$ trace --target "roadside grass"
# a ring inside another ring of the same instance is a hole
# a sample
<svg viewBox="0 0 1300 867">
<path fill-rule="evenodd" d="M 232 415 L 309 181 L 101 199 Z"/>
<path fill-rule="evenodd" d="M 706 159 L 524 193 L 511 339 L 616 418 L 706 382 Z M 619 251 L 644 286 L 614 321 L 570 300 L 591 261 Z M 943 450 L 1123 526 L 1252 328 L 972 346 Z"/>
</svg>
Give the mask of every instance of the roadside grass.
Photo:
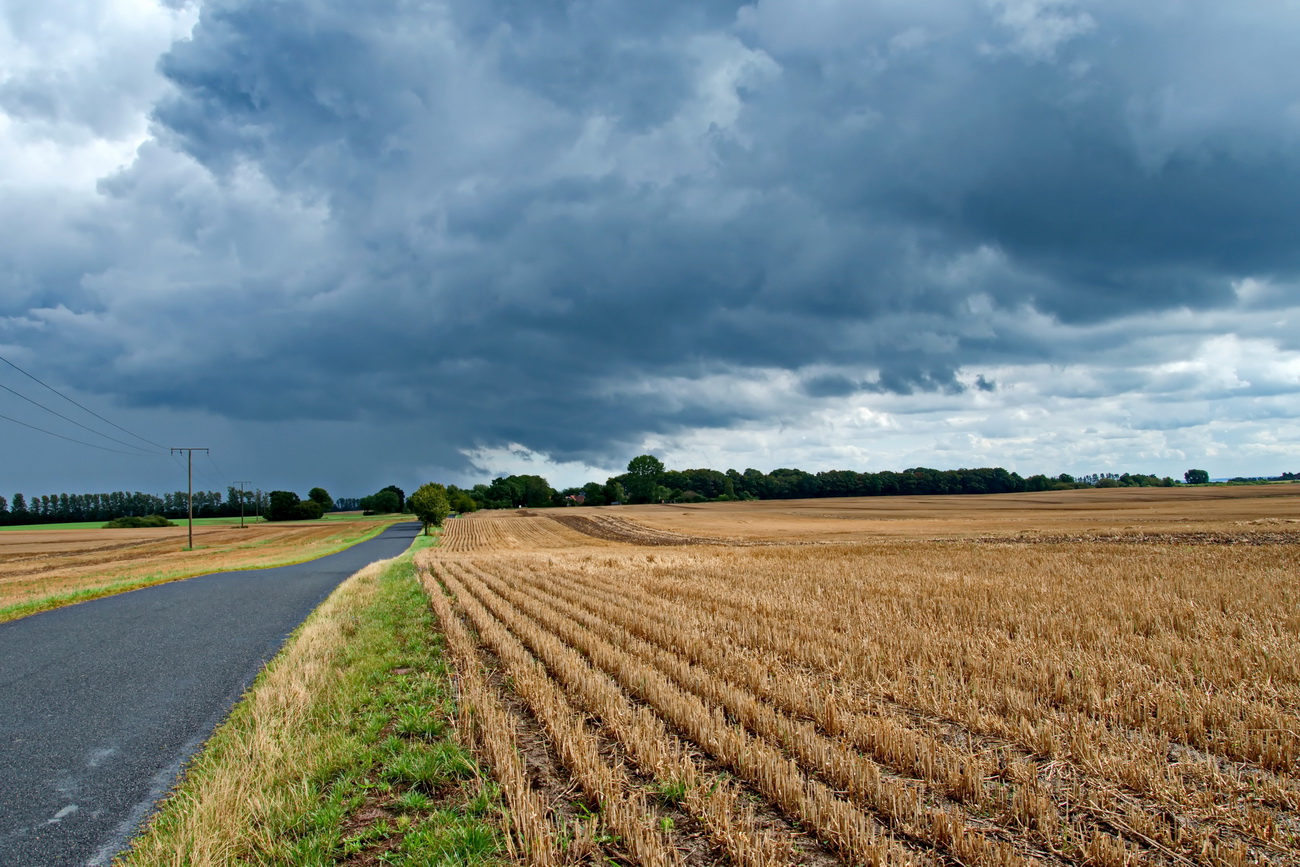
<svg viewBox="0 0 1300 867">
<path fill-rule="evenodd" d="M 132 575 L 94 585 L 48 594 L 6 605 L 0 606 L 0 623 L 74 604 L 158 584 L 190 578 L 219 571 L 263 570 L 305 562 L 339 552 L 377 536 L 391 525 L 393 521 L 382 521 L 346 537 L 327 547 L 308 547 L 290 555 L 253 563 L 240 564 L 206 565 L 190 563 L 170 569 L 138 575 Z M 275 544 L 274 540 L 259 540 L 251 543 L 237 546 L 238 550 L 255 549 Z M 196 546 L 195 550 L 182 547 L 181 551 L 203 550 L 208 546 Z"/>
<path fill-rule="evenodd" d="M 291 867 L 376 863 L 409 866 L 498 864 L 506 862 L 499 793 L 452 736 L 455 691 L 443 655 L 443 643 L 412 565 L 412 553 L 438 540 L 420 536 L 403 556 L 367 567 L 340 586 L 298 630 L 195 758 L 142 834 L 113 862 L 118 867 L 268 865 Z"/>
</svg>

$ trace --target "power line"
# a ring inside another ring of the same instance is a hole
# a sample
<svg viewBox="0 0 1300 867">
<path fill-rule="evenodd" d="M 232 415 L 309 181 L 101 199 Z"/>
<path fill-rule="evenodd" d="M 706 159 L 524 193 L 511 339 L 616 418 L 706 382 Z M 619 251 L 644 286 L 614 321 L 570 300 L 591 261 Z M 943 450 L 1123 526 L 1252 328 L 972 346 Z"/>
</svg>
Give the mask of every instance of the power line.
<svg viewBox="0 0 1300 867">
<path fill-rule="evenodd" d="M 178 467 L 183 470 L 186 468 L 184 462 L 177 458 L 174 452 L 168 452 L 171 458 L 173 463 Z"/>
<path fill-rule="evenodd" d="M 130 448 L 136 449 L 143 453 L 156 454 L 155 452 L 147 451 L 141 447 L 95 430 L 40 403 L 1 383 L 0 388 L 39 408 L 75 425 L 91 433 L 105 438 Z"/>
<path fill-rule="evenodd" d="M 43 433 L 65 440 L 105 451 L 137 457 L 155 456 L 151 453 L 143 452 L 128 452 L 82 441 L 35 426 L 1 414 L 0 418 Z"/>
<path fill-rule="evenodd" d="M 120 426 L 86 407 L 24 370 L 1 355 L 0 360 L 21 373 L 79 408 L 122 432 L 162 450 L 167 448 Z"/>
<path fill-rule="evenodd" d="M 192 467 L 188 469 L 185 461 L 177 457 L 175 452 L 171 452 L 171 457 L 174 464 L 183 471 L 191 474 L 197 472 L 216 493 L 222 484 L 203 471 L 202 467 Z"/>
<path fill-rule="evenodd" d="M 213 459 L 210 452 L 206 453 L 209 462 L 211 463 L 213 468 L 221 479 L 226 480 L 227 486 L 230 486 L 227 475 Z"/>
</svg>

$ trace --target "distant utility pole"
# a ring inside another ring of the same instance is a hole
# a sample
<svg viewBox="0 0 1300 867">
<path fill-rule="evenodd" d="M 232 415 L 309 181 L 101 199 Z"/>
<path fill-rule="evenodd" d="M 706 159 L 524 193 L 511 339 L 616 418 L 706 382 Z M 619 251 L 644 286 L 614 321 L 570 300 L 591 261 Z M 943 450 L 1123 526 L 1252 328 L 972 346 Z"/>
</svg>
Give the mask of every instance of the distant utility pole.
<svg viewBox="0 0 1300 867">
<path fill-rule="evenodd" d="M 244 486 L 251 483 L 250 481 L 241 481 L 243 480 L 237 482 L 240 486 L 241 522 L 239 527 L 244 528 L 245 525 L 244 520 L 245 503 Z"/>
<path fill-rule="evenodd" d="M 187 452 L 188 456 L 188 526 L 189 548 L 193 550 L 193 505 L 192 482 L 192 456 L 194 451 L 202 451 L 210 454 L 210 449 L 202 447 L 174 447 L 169 450 L 173 454 L 180 451 Z"/>
</svg>

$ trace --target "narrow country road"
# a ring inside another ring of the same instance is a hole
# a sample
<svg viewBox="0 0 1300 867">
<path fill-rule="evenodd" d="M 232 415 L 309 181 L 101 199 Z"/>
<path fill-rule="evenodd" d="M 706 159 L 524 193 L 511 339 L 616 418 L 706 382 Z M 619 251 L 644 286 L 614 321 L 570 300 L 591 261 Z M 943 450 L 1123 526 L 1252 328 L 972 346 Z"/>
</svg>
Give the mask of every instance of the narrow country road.
<svg viewBox="0 0 1300 867">
<path fill-rule="evenodd" d="M 199 747 L 286 638 L 335 587 L 366 564 L 403 553 L 421 526 L 406 522 L 352 548 L 310 562 L 272 569 L 212 574 L 117 595 L 0 624 L 0 866 L 9 867 L 108 864 L 174 781 L 181 764 Z"/>
</svg>

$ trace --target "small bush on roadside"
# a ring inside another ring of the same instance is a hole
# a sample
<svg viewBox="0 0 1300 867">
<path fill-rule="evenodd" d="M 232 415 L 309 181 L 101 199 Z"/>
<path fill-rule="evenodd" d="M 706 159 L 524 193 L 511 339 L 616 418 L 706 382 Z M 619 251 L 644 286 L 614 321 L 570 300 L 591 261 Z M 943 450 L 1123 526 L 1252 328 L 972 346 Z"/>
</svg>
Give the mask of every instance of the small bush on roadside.
<svg viewBox="0 0 1300 867">
<path fill-rule="evenodd" d="M 104 528 L 114 529 L 119 528 L 138 528 L 171 527 L 178 525 L 161 515 L 152 515 L 143 517 L 135 516 L 123 517 L 112 520 L 105 524 Z"/>
</svg>

